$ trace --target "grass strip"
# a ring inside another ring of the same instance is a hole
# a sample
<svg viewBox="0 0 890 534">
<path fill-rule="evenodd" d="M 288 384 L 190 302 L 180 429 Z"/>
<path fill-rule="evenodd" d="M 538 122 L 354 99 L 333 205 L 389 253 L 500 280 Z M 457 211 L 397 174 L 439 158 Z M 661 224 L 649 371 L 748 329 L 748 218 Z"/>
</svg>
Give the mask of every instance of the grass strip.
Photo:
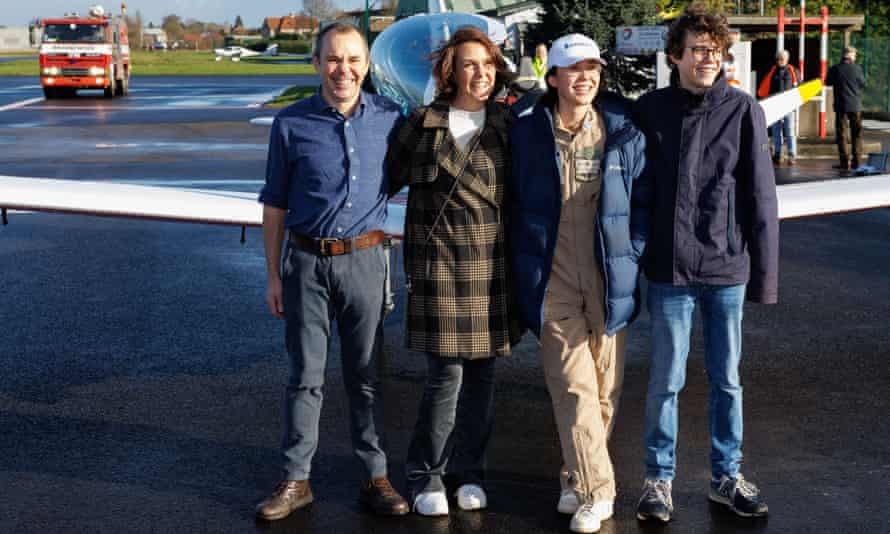
<svg viewBox="0 0 890 534">
<path fill-rule="evenodd" d="M 274 107 L 278 108 L 287 106 L 308 97 L 313 95 L 317 89 L 316 86 L 292 86 L 284 91 L 277 97 L 271 101 L 265 103 L 264 107 Z"/>
<path fill-rule="evenodd" d="M 226 58 L 220 61 L 215 61 L 215 53 L 208 51 L 196 51 L 156 52 L 133 51 L 131 58 L 133 77 L 143 75 L 184 76 L 213 75 L 286 75 L 315 74 L 312 64 L 282 64 L 265 61 L 245 61 L 233 62 Z M 0 63 L 0 76 L 39 76 L 38 58 L 35 56 L 29 59 Z"/>
</svg>

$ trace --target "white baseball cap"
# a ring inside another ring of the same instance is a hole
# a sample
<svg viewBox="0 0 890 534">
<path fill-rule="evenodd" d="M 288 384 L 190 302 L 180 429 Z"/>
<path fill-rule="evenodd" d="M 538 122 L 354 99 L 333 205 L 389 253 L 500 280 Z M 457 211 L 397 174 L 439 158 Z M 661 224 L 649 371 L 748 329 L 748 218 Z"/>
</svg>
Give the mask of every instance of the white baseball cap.
<svg viewBox="0 0 890 534">
<path fill-rule="evenodd" d="M 584 35 L 575 33 L 566 35 L 559 38 L 553 42 L 548 54 L 548 68 L 553 67 L 569 67 L 581 61 L 592 59 L 597 61 L 605 67 L 606 63 L 601 57 L 599 48 L 595 41 Z"/>
</svg>

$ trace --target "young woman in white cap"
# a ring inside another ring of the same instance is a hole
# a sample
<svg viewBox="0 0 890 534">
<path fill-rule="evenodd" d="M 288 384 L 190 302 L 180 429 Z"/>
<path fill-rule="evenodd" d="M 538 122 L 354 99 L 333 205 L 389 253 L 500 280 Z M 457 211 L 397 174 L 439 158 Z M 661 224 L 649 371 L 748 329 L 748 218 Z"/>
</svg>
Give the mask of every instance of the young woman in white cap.
<svg viewBox="0 0 890 534">
<path fill-rule="evenodd" d="M 644 137 L 631 121 L 629 103 L 623 97 L 600 91 L 604 64 L 597 44 L 585 35 L 569 34 L 554 41 L 549 53 L 548 88 L 536 106 L 519 119 L 511 132 L 512 166 L 509 237 L 511 262 L 523 323 L 540 338 L 539 353 L 553 407 L 561 444 L 564 465 L 560 476 L 562 489 L 557 509 L 572 516 L 570 530 L 583 533 L 599 531 L 601 521 L 611 517 L 616 493 L 614 472 L 607 447 L 623 379 L 626 326 L 635 318 L 639 305 L 637 286 L 638 263 L 645 241 L 647 213 L 631 214 L 630 193 L 644 166 Z"/>
</svg>

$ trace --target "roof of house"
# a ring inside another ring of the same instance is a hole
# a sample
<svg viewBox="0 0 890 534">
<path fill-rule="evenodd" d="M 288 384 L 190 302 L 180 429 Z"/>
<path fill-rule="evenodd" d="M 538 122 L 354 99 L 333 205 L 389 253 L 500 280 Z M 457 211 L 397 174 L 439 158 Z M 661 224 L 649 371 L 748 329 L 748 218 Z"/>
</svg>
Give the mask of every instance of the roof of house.
<svg viewBox="0 0 890 534">
<path fill-rule="evenodd" d="M 318 28 L 318 20 L 313 17 L 302 15 L 289 15 L 281 17 L 266 17 L 263 25 L 277 32 L 293 32 L 301 30 L 314 30 Z"/>
</svg>

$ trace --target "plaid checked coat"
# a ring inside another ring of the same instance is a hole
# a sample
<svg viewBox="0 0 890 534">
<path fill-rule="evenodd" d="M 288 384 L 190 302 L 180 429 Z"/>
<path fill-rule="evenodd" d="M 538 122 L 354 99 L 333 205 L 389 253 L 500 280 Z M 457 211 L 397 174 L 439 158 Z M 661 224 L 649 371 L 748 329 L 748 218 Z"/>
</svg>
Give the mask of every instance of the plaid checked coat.
<svg viewBox="0 0 890 534">
<path fill-rule="evenodd" d="M 512 341 L 519 342 L 519 320 L 511 321 L 509 300 L 504 218 L 505 185 L 510 163 L 508 132 L 512 119 L 508 108 L 495 102 L 487 103 L 485 125 L 464 150 L 458 148 L 448 126 L 449 103 L 444 100 L 437 100 L 429 106 L 416 109 L 401 128 L 389 149 L 388 164 L 391 195 L 409 185 L 404 241 L 405 270 L 408 280 L 405 339 L 407 348 L 440 356 L 472 359 L 508 355 Z"/>
</svg>

